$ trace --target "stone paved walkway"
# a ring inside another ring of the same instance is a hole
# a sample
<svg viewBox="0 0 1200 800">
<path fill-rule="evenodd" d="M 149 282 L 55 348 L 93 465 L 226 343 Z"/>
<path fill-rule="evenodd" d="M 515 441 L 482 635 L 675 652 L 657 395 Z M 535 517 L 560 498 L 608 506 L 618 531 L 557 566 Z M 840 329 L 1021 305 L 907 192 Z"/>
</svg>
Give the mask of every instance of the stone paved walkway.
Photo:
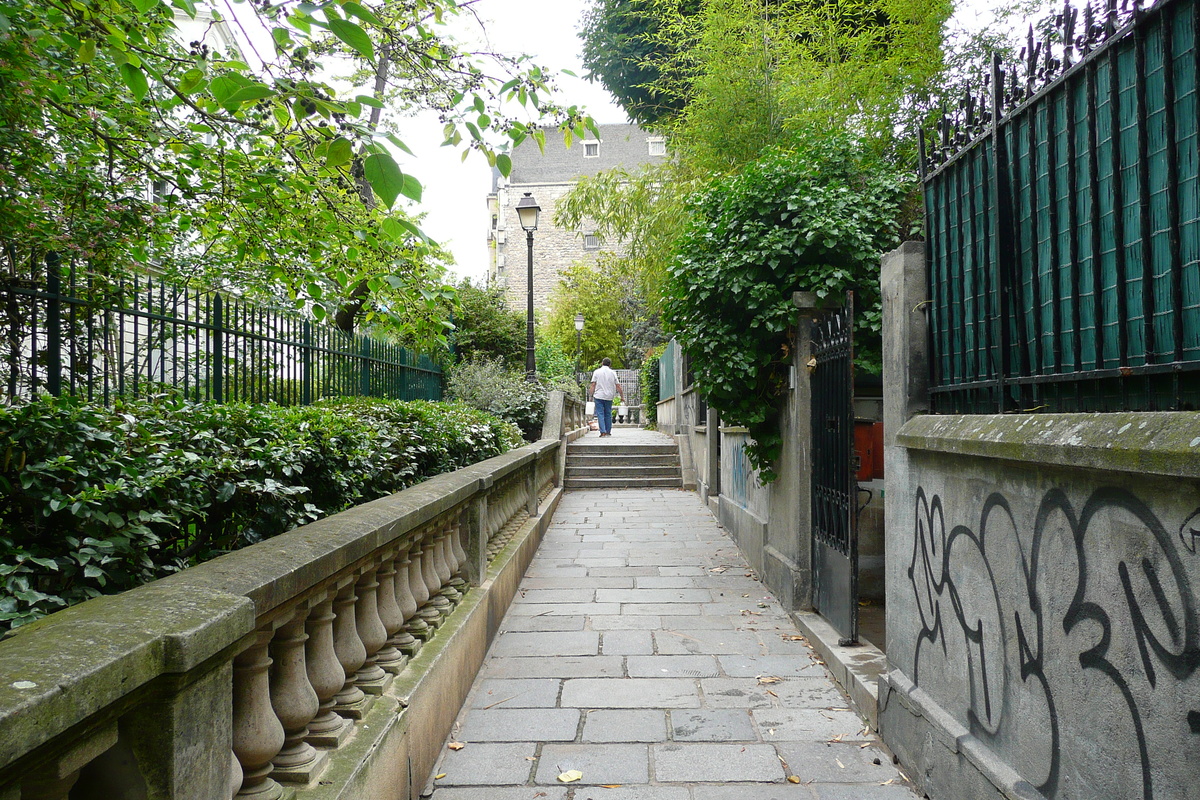
<svg viewBox="0 0 1200 800">
<path fill-rule="evenodd" d="M 909 800 L 916 796 L 840 693 L 778 604 L 751 574 L 736 548 L 694 493 L 675 490 L 570 491 L 565 495 L 476 682 L 450 741 L 435 773 L 433 800 Z M 562 783 L 558 776 L 573 769 L 583 774 L 577 782 Z"/>
</svg>

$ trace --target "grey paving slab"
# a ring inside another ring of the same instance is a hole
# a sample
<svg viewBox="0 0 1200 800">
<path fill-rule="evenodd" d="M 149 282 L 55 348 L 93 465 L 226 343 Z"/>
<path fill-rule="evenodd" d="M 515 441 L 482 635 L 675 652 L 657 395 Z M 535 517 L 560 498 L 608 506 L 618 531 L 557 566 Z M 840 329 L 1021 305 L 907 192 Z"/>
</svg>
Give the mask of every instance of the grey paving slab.
<svg viewBox="0 0 1200 800">
<path fill-rule="evenodd" d="M 687 787 L 679 786 L 657 786 L 644 785 L 640 786 L 620 786 L 613 788 L 580 788 L 575 791 L 575 800 L 690 800 L 692 794 Z"/>
<path fill-rule="evenodd" d="M 522 784 L 527 782 L 535 765 L 529 760 L 536 754 L 537 746 L 534 742 L 519 743 L 487 743 L 471 744 L 458 751 L 446 750 L 434 774 L 444 774 L 443 778 L 435 778 L 435 786 L 453 785 L 462 786 L 488 786 Z"/>
<path fill-rule="evenodd" d="M 490 653 L 496 657 L 553 656 L 582 656 L 599 654 L 599 633 L 592 631 L 568 631 L 564 632 L 509 632 L 496 640 Z"/>
<path fill-rule="evenodd" d="M 601 645 L 601 652 L 605 655 L 647 655 L 654 653 L 654 644 L 651 630 L 617 630 L 604 632 Z"/>
<path fill-rule="evenodd" d="M 661 654 L 765 654 L 768 647 L 763 635 L 751 631 L 687 629 L 684 622 L 679 630 L 656 631 L 654 635 L 657 652 Z"/>
<path fill-rule="evenodd" d="M 741 784 L 728 783 L 720 785 L 697 786 L 693 788 L 693 800 L 816 800 L 815 791 L 807 785 L 786 783 L 776 785 L 770 784 Z"/>
<path fill-rule="evenodd" d="M 513 604 L 536 603 L 589 603 L 594 601 L 597 589 L 588 587 L 576 588 L 548 589 L 529 589 L 523 588 L 514 599 Z"/>
<path fill-rule="evenodd" d="M 682 628 L 697 629 L 719 629 L 730 630 L 744 627 L 743 622 L 740 618 L 715 616 L 695 615 L 662 614 L 660 616 L 663 630 L 677 630 Z"/>
<path fill-rule="evenodd" d="M 711 591 L 699 589 L 597 589 L 595 599 L 599 602 L 630 604 L 640 604 L 649 603 L 658 604 L 681 603 L 707 603 L 713 600 Z"/>
<path fill-rule="evenodd" d="M 721 742 L 758 741 L 758 736 L 748 710 L 737 710 L 731 709 L 707 710 L 675 710 L 670 712 L 671 728 L 673 741 L 699 742 Z"/>
<path fill-rule="evenodd" d="M 522 588 L 531 590 L 586 588 L 596 589 L 601 588 L 634 588 L 636 579 L 632 577 L 620 577 L 606 578 L 587 576 L 586 577 L 564 578 L 525 578 L 521 584 Z"/>
<path fill-rule="evenodd" d="M 620 605 L 608 603 L 578 603 L 544 604 L 525 603 L 511 605 L 507 616 L 565 616 L 607 614 L 615 614 L 620 613 Z"/>
<path fill-rule="evenodd" d="M 587 575 L 590 577 L 641 577 L 657 575 L 659 570 L 654 567 L 647 567 L 643 566 L 633 567 L 628 566 L 618 567 L 606 567 L 594 566 L 587 569 Z"/>
<path fill-rule="evenodd" d="M 619 677 L 624 674 L 623 658 L 618 656 L 583 656 L 567 657 L 530 657 L 492 658 L 487 662 L 481 675 L 491 678 L 545 678 Z"/>
<path fill-rule="evenodd" d="M 715 677 L 719 675 L 717 660 L 714 656 L 695 655 L 667 656 L 630 656 L 626 661 L 628 675 L 633 678 L 700 678 Z"/>
<path fill-rule="evenodd" d="M 700 566 L 663 566 L 658 568 L 656 574 L 666 577 L 676 576 L 696 576 L 708 574 L 708 569 Z"/>
<path fill-rule="evenodd" d="M 517 742 L 533 740 L 544 741 L 574 741 L 577 735 L 580 712 L 576 709 L 560 708 L 496 708 L 492 709 L 473 709 L 468 713 L 459 733 L 459 740 L 465 742 Z"/>
<path fill-rule="evenodd" d="M 548 787 L 523 786 L 525 787 L 489 787 L 485 788 L 459 787 L 438 788 L 433 792 L 432 800 L 566 800 L 568 788 L 553 788 L 548 791 Z"/>
<path fill-rule="evenodd" d="M 685 603 L 626 603 L 621 606 L 623 615 L 663 615 L 686 616 L 698 616 L 703 613 L 701 604 Z"/>
<path fill-rule="evenodd" d="M 675 678 L 646 678 L 602 679 L 580 678 L 565 681 L 559 704 L 564 707 L 587 708 L 700 708 L 700 703 L 697 680 Z"/>
<path fill-rule="evenodd" d="M 847 709 L 777 709 L 756 709 L 751 712 L 764 741 L 827 741 L 834 740 L 847 742 L 858 741 L 868 741 L 872 738 L 857 714 Z"/>
<path fill-rule="evenodd" d="M 581 785 L 647 783 L 649 777 L 648 746 L 643 744 L 548 744 L 543 747 L 534 781 L 539 784 L 559 784 L 557 775 L 570 770 L 578 770 L 583 776 L 577 783 Z"/>
<path fill-rule="evenodd" d="M 611 710 L 596 709 L 585 712 L 582 741 L 596 743 L 608 742 L 617 743 L 634 743 L 638 742 L 657 743 L 667 741 L 667 712 L 660 709 L 632 710 Z"/>
<path fill-rule="evenodd" d="M 477 683 L 473 691 L 471 704 L 472 708 L 555 708 L 562 681 L 552 678 L 543 679 L 487 679 Z"/>
<path fill-rule="evenodd" d="M 582 615 L 574 616 L 529 616 L 517 614 L 519 615 L 507 615 L 502 622 L 500 628 L 501 633 L 512 631 L 573 631 L 584 630 L 586 618 Z"/>
<path fill-rule="evenodd" d="M 588 625 L 592 630 L 603 631 L 634 630 L 655 631 L 661 626 L 660 618 L 656 616 L 631 616 L 609 615 L 597 615 L 588 618 Z"/>
<path fill-rule="evenodd" d="M 790 655 L 777 655 L 757 656 L 740 654 L 738 655 L 719 655 L 718 659 L 725 673 L 732 677 L 756 677 L 761 675 L 785 677 L 792 676 L 824 676 L 824 669 L 806 656 Z"/>
<path fill-rule="evenodd" d="M 890 757 L 874 745 L 864 747 L 859 743 L 796 742 L 777 744 L 776 749 L 780 756 L 789 766 L 792 772 L 805 782 L 824 783 L 882 783 L 893 780 L 901 784 L 905 779 L 893 765 Z"/>
<path fill-rule="evenodd" d="M 744 744 L 672 743 L 652 746 L 655 768 L 655 779 L 661 782 L 680 782 L 691 783 L 736 781 L 747 782 L 773 782 L 786 780 L 774 747 L 768 744 Z"/>
<path fill-rule="evenodd" d="M 705 707 L 714 708 L 844 708 L 846 704 L 843 694 L 825 677 L 794 677 L 781 679 L 778 683 L 762 685 L 754 678 L 715 678 L 701 680 L 701 686 Z"/>
<path fill-rule="evenodd" d="M 912 800 L 916 795 L 908 783 L 898 783 L 891 785 L 863 784 L 816 784 L 812 786 L 818 800 Z"/>
</svg>

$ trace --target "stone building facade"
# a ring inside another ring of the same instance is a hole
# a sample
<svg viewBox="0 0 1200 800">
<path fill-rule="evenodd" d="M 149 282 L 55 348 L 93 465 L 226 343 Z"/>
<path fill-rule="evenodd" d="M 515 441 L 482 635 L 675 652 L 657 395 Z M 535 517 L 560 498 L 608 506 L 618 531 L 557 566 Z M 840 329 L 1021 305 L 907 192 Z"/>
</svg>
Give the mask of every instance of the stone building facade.
<svg viewBox="0 0 1200 800">
<path fill-rule="evenodd" d="M 589 227 L 567 230 L 554 225 L 554 215 L 558 204 L 571 190 L 580 178 L 619 167 L 631 172 L 661 161 L 666 155 L 665 140 L 630 124 L 599 125 L 599 140 L 590 135 L 568 148 L 561 137 L 547 133 L 544 153 L 533 140 L 525 140 L 512 154 L 513 167 L 507 180 L 496 171 L 488 200 L 491 222 L 488 234 L 490 258 L 488 281 L 504 287 L 509 308 L 523 311 L 526 307 L 528 250 L 526 233 L 520 225 L 514 208 L 526 192 L 530 193 L 541 208 L 538 228 L 534 235 L 533 282 L 535 312 L 539 315 L 545 311 L 563 270 L 578 262 L 594 264 L 602 252 L 622 254 L 621 243 L 601 241 Z"/>
</svg>

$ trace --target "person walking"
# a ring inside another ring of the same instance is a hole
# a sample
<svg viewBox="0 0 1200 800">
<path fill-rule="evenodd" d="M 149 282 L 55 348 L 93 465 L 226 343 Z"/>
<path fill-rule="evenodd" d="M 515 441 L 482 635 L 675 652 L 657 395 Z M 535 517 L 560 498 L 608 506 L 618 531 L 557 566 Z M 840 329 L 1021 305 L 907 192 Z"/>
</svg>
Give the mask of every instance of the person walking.
<svg viewBox="0 0 1200 800">
<path fill-rule="evenodd" d="M 620 397 L 624 403 L 624 390 L 617 378 L 616 372 L 611 369 L 611 359 L 606 357 L 602 359 L 600 368 L 594 371 L 589 386 L 589 392 L 594 400 L 599 429 L 599 437 L 611 436 L 612 422 L 612 407 L 614 397 Z"/>
</svg>

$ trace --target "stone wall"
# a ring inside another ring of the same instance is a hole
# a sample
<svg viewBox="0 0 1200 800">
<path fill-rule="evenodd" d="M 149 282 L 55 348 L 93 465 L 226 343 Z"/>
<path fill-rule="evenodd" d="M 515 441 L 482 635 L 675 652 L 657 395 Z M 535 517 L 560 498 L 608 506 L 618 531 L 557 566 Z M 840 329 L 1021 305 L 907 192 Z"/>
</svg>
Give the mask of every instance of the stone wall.
<svg viewBox="0 0 1200 800">
<path fill-rule="evenodd" d="M 1200 784 L 1200 624 L 1200 413 L 1053 414 L 938 416 L 919 413 L 924 409 L 923 251 L 911 244 L 885 261 L 884 277 L 887 581 L 887 662 L 879 693 L 880 733 L 932 800 L 967 798 L 1191 798 Z"/>
</svg>

